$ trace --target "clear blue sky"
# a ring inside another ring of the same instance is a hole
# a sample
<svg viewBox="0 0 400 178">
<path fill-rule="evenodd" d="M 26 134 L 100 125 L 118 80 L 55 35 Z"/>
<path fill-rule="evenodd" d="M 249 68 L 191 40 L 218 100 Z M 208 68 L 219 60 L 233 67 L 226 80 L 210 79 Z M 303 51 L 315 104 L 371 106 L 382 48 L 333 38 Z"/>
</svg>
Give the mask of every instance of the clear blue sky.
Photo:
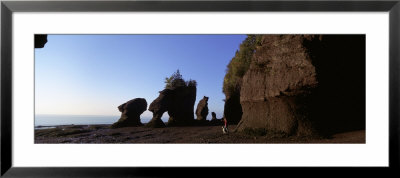
<svg viewBox="0 0 400 178">
<path fill-rule="evenodd" d="M 117 108 L 121 104 L 133 98 L 146 98 L 148 105 L 158 96 L 159 91 L 163 90 L 165 85 L 164 80 L 178 69 L 185 80 L 192 79 L 197 81 L 197 96 L 195 107 L 203 96 L 209 96 L 209 112 L 216 112 L 218 118 L 222 117 L 224 103 L 222 89 L 223 80 L 227 65 L 234 55 L 240 44 L 246 37 L 246 35 L 48 35 L 48 42 L 44 48 L 35 49 L 35 114 L 85 115 L 121 115 Z M 151 112 L 147 111 L 141 117 L 152 117 Z M 209 114 L 208 119 L 212 118 Z"/>
</svg>

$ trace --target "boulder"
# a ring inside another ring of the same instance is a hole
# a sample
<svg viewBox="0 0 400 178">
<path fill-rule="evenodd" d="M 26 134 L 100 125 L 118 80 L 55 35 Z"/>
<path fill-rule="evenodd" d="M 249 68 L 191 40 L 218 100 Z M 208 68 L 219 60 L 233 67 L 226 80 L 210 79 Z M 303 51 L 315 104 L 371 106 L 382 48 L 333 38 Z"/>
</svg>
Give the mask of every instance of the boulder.
<svg viewBox="0 0 400 178">
<path fill-rule="evenodd" d="M 145 99 L 143 98 L 135 98 L 125 103 L 120 105 L 118 108 L 121 113 L 122 113 L 120 119 L 115 123 L 111 126 L 112 128 L 129 127 L 141 126 L 143 125 L 140 120 L 140 116 L 147 108 L 147 103 Z"/>
<path fill-rule="evenodd" d="M 209 111 L 208 110 L 208 101 L 209 97 L 204 96 L 202 100 L 200 100 L 197 106 L 196 112 L 197 120 L 201 121 L 205 121 L 207 117 Z"/>
</svg>

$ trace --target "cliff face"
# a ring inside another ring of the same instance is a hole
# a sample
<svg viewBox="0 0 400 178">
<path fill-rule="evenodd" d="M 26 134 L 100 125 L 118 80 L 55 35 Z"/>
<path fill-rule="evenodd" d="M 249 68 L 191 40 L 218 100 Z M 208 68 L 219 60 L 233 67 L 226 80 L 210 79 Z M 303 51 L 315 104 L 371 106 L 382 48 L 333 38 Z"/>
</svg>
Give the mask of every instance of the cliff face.
<svg viewBox="0 0 400 178">
<path fill-rule="evenodd" d="M 240 94 L 236 92 L 232 94 L 226 94 L 226 97 L 224 107 L 224 116 L 228 121 L 230 123 L 238 123 L 241 119 L 243 113 L 242 111 L 242 107 L 240 103 Z"/>
<path fill-rule="evenodd" d="M 254 52 L 261 40 L 262 35 L 248 35 L 246 39 L 240 44 L 238 51 L 236 51 L 235 55 L 232 59 L 227 66 L 226 73 L 224 77 L 223 88 L 223 93 L 225 94 L 224 117 L 229 123 L 233 124 L 237 124 L 240 120 L 242 116 L 242 108 L 240 102 L 240 91 L 242 84 L 242 80 L 244 75 L 249 68 L 253 57 Z"/>
<path fill-rule="evenodd" d="M 240 103 L 242 107 L 243 114 L 237 130 L 241 131 L 247 128 L 260 128 L 275 132 L 282 132 L 292 135 L 312 135 L 316 133 L 328 134 L 342 130 L 351 129 L 365 128 L 365 35 L 328 35 L 324 36 L 314 35 L 263 35 L 261 43 L 254 55 L 249 69 L 243 77 L 240 95 Z"/>
<path fill-rule="evenodd" d="M 284 132 L 290 134 L 303 134 L 308 135 L 313 133 L 313 129 L 310 123 L 306 119 L 303 110 L 303 101 L 310 92 L 310 89 L 317 87 L 316 70 L 312 64 L 306 48 L 302 45 L 304 40 L 310 40 L 319 37 L 317 36 L 279 35 L 269 35 L 263 37 L 262 44 L 255 53 L 250 68 L 244 76 L 240 96 L 240 100 L 243 111 L 242 119 L 238 129 L 251 128 L 264 128 L 268 130 L 279 132 Z"/>
</svg>

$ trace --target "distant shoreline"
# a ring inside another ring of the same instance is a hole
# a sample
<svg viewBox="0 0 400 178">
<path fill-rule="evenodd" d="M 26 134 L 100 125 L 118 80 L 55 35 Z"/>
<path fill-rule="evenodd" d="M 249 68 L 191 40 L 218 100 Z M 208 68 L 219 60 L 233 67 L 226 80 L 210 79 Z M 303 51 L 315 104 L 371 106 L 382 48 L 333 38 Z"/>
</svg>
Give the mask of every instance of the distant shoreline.
<svg viewBox="0 0 400 178">
<path fill-rule="evenodd" d="M 35 119 L 34 126 L 35 129 L 39 128 L 48 127 L 64 126 L 77 125 L 110 125 L 116 122 L 120 119 L 120 116 L 99 116 L 91 115 L 93 116 L 85 115 L 35 115 Z M 141 121 L 143 124 L 147 124 L 153 118 L 151 117 L 141 117 Z M 165 123 L 167 123 L 169 118 L 168 116 L 164 116 L 161 120 Z M 210 121 L 211 117 L 210 117 L 206 120 Z"/>
<path fill-rule="evenodd" d="M 34 122 L 34 128 L 47 127 L 51 126 L 51 127 L 63 125 L 91 125 L 106 124 L 110 124 L 110 125 L 116 122 L 120 119 L 120 116 L 116 116 L 94 115 L 35 115 Z M 153 118 L 151 117 L 141 117 L 142 124 L 143 123 L 147 123 Z M 167 118 L 162 118 L 165 123 L 169 119 Z"/>
</svg>

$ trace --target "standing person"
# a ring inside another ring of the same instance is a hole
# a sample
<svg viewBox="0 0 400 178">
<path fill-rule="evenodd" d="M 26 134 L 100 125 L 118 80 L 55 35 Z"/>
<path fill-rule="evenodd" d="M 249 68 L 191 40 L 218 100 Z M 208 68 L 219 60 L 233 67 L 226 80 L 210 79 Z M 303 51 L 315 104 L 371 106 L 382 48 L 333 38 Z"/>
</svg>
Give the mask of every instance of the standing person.
<svg viewBox="0 0 400 178">
<path fill-rule="evenodd" d="M 224 135 L 225 134 L 229 133 L 228 132 L 228 128 L 227 119 L 225 118 L 223 118 L 224 126 L 222 127 Z"/>
</svg>

